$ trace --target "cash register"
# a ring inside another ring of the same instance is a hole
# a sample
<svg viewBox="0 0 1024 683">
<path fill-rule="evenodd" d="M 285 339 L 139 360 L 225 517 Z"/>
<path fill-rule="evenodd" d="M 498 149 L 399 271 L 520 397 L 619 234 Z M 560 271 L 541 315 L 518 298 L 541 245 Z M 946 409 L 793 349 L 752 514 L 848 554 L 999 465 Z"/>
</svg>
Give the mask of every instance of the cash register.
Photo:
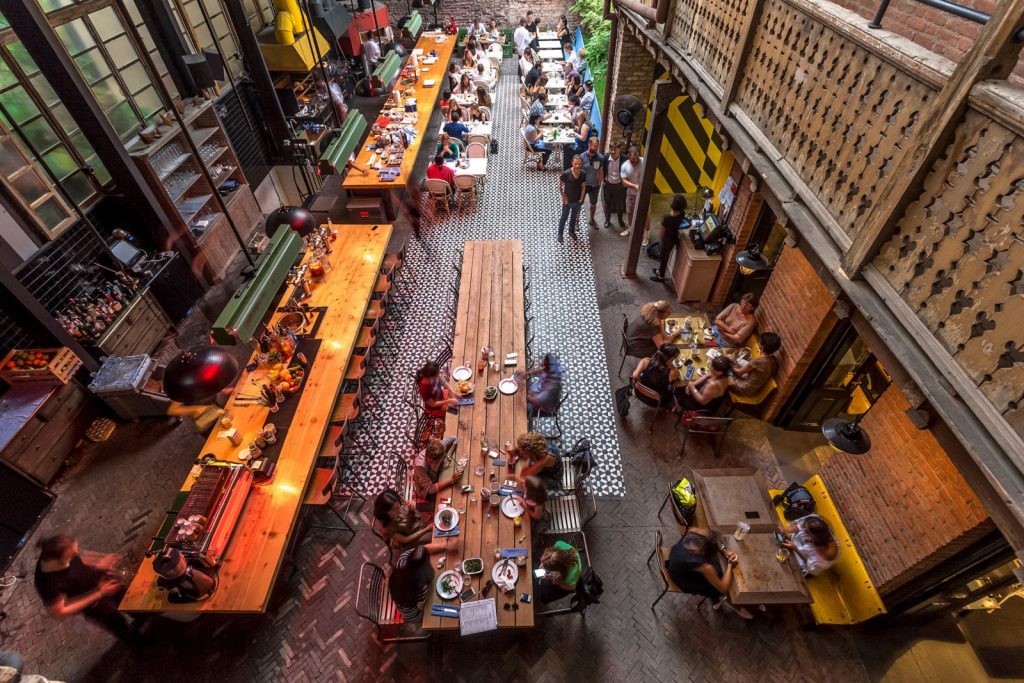
<svg viewBox="0 0 1024 683">
<path fill-rule="evenodd" d="M 689 236 L 694 247 L 703 250 L 708 256 L 720 253 L 724 246 L 729 241 L 730 235 L 729 230 L 720 224 L 717 216 L 709 212 L 705 212 L 705 216 L 692 220 Z"/>
</svg>

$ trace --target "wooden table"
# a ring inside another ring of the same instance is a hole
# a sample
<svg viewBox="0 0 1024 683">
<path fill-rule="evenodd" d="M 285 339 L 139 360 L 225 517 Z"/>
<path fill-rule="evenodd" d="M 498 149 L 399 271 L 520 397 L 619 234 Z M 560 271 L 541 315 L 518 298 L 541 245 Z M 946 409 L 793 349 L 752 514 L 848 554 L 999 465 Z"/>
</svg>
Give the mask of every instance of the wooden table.
<svg viewBox="0 0 1024 683">
<path fill-rule="evenodd" d="M 460 438 L 456 458 L 469 460 L 463 479 L 439 496 L 452 496 L 452 506 L 460 510 L 460 536 L 434 540 L 446 544 L 446 565 L 435 573 L 454 568 L 467 558 L 482 558 L 485 571 L 466 582 L 480 594 L 493 569 L 495 548 L 524 548 L 531 554 L 530 518 L 524 515 L 520 527 L 499 511 L 490 512 L 480 493 L 483 487 L 489 487 L 490 458 L 480 451 L 481 433 L 492 449 L 498 450 L 505 441 L 513 442 L 528 429 L 524 386 L 513 396 L 500 395 L 494 402 L 485 402 L 482 397 L 483 389 L 516 370 L 526 370 L 522 245 L 520 241 L 472 241 L 465 244 L 453 353 L 453 365 L 467 363 L 474 369 L 476 404 L 462 407 L 458 415 L 447 415 L 446 431 Z M 493 587 L 487 597 L 497 597 L 497 621 L 500 628 L 534 626 L 533 604 L 518 602 L 519 593 L 532 593 L 532 558 L 528 553 L 526 565 L 518 568 L 520 573 L 515 592 L 506 596 Z M 520 361 L 516 367 L 501 367 L 498 374 L 488 369 L 481 376 L 475 369 L 482 345 L 493 349 L 500 363 L 508 352 L 518 352 Z M 435 617 L 430 614 L 431 605 L 443 602 L 432 587 L 424 612 L 423 629 L 457 629 L 458 619 Z M 499 483 L 508 477 L 509 471 L 505 466 L 496 469 Z M 473 494 L 461 494 L 460 487 L 468 483 L 474 487 Z M 519 610 L 502 609 L 512 599 L 518 603 Z M 515 468 L 518 473 L 526 464 L 521 460 Z M 483 466 L 483 475 L 476 475 L 477 466 Z M 446 603 L 458 605 L 458 599 Z"/>
<path fill-rule="evenodd" d="M 308 302 L 311 307 L 326 307 L 316 335 L 322 342 L 308 372 L 295 414 L 282 443 L 275 473 L 269 483 L 252 488 L 217 572 L 220 584 L 212 597 L 200 603 L 170 604 L 164 591 L 157 589 L 151 559 L 144 559 L 119 608 L 126 612 L 212 612 L 249 613 L 264 612 L 297 520 L 335 401 L 354 348 L 392 231 L 392 225 L 334 225 L 338 232 L 330 259 L 332 265 L 325 282 L 314 286 Z M 255 404 L 235 405 L 233 395 L 226 405 L 235 427 L 243 434 L 242 445 L 252 441 L 257 430 L 273 420 L 267 408 Z M 237 463 L 240 448 L 217 436 L 216 426 L 200 453 L 211 453 L 218 459 Z M 265 377 L 266 368 L 259 368 L 253 373 L 243 372 L 235 393 L 256 393 L 249 379 Z M 190 489 L 194 480 L 191 475 L 180 488 L 182 492 Z M 275 308 L 271 321 L 281 317 Z M 287 292 L 278 305 L 283 304 L 291 292 Z"/>
<path fill-rule="evenodd" d="M 727 549 L 737 554 L 740 562 L 734 571 L 734 580 L 729 592 L 730 600 L 737 605 L 804 604 L 812 602 L 803 577 L 792 555 L 780 563 L 776 557 L 778 544 L 774 534 L 777 526 L 763 476 L 755 467 L 693 470 L 698 503 L 695 518 L 695 526 L 711 529 L 721 534 Z M 742 541 L 737 541 L 733 534 L 740 519 L 746 521 L 752 528 Z"/>
<path fill-rule="evenodd" d="M 426 139 L 430 118 L 440 96 L 447 86 L 447 69 L 455 44 L 456 37 L 437 33 L 424 33 L 415 46 L 424 55 L 433 50 L 438 53 L 436 62 L 430 65 L 421 65 L 419 80 L 414 86 L 402 87 L 403 91 L 413 88 L 415 94 L 418 118 L 413 125 L 416 134 L 403 156 L 398 177 L 393 181 L 388 182 L 382 181 L 374 170 L 365 175 L 357 173 L 349 173 L 341 185 L 350 196 L 384 196 L 393 200 L 392 194 L 406 189 L 412 182 L 412 170 L 420 150 Z M 356 156 L 355 163 L 362 168 L 368 168 L 373 153 L 367 147 L 372 141 L 372 133 Z M 425 80 L 432 80 L 436 83 L 431 87 L 424 86 Z M 394 202 L 389 207 L 392 211 L 388 216 L 394 216 Z"/>
</svg>

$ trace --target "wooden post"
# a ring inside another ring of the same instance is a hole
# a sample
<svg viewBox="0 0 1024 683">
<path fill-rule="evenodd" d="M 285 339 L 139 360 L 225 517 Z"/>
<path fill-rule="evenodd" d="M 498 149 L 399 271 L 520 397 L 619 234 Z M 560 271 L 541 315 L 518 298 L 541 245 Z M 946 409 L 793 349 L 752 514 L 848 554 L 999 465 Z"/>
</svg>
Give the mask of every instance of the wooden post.
<svg viewBox="0 0 1024 683">
<path fill-rule="evenodd" d="M 999 4 L 975 43 L 958 65 L 950 78 L 924 111 L 920 125 L 905 146 L 905 151 L 889 178 L 889 182 L 883 183 L 873 204 L 843 259 L 843 268 L 850 278 L 857 276 L 891 234 L 907 205 L 920 194 L 922 184 L 936 158 L 944 154 L 954 132 L 962 120 L 972 88 L 983 80 L 1004 79 L 1014 70 L 1021 45 L 1013 39 L 1024 20 L 1024 0 L 1007 0 Z"/>
<path fill-rule="evenodd" d="M 622 269 L 622 277 L 631 278 L 636 277 L 636 270 L 641 248 L 643 232 L 648 218 L 650 200 L 653 193 L 654 180 L 660 155 L 660 147 L 669 122 L 667 112 L 672 101 L 682 94 L 681 86 L 673 80 L 664 80 L 654 83 L 654 98 L 650 126 L 645 146 L 646 156 L 644 162 L 644 169 L 633 216 L 631 222 L 627 260 Z"/>
<path fill-rule="evenodd" d="M 752 0 L 747 13 L 743 20 L 740 37 L 734 48 L 734 54 L 730 70 L 723 85 L 723 93 L 721 101 L 721 110 L 726 113 L 735 96 L 751 45 L 754 33 L 761 16 L 764 0 Z"/>
</svg>

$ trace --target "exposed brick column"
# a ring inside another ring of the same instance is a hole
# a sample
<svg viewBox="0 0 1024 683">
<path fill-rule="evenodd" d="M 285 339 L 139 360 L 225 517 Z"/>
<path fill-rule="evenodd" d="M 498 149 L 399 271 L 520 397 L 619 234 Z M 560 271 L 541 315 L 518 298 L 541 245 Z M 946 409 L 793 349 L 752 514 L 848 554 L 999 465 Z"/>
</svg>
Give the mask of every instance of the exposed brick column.
<svg viewBox="0 0 1024 683">
<path fill-rule="evenodd" d="M 738 272 L 739 267 L 735 260 L 735 255 L 747 248 L 764 201 L 763 196 L 758 192 L 752 192 L 750 176 L 743 175 L 739 183 L 739 188 L 729 215 L 728 225 L 735 238 L 735 244 L 727 245 L 722 253 L 723 263 L 710 297 L 710 301 L 714 308 L 721 308 L 724 304 L 729 291 Z M 739 169 L 738 163 L 734 168 Z"/>
<path fill-rule="evenodd" d="M 655 64 L 654 58 L 640 42 L 626 29 L 627 21 L 619 21 L 617 38 L 614 53 L 609 55 L 609 73 L 606 87 L 611 91 L 611 111 L 605 112 L 604 137 L 606 143 L 610 135 L 619 140 L 624 139 L 625 135 L 623 129 L 614 119 L 614 103 L 619 96 L 626 94 L 632 95 L 646 105 L 650 97 Z M 635 130 L 632 139 L 641 147 L 646 137 L 646 128 Z"/>
<path fill-rule="evenodd" d="M 779 387 L 760 409 L 764 420 L 774 419 L 785 400 L 792 394 L 837 322 L 837 318 L 832 311 L 835 299 L 806 257 L 796 247 L 784 247 L 762 296 L 756 315 L 759 332 L 771 331 L 779 334 L 782 340 L 782 348 L 778 355 L 780 367 L 776 377 Z"/>
</svg>

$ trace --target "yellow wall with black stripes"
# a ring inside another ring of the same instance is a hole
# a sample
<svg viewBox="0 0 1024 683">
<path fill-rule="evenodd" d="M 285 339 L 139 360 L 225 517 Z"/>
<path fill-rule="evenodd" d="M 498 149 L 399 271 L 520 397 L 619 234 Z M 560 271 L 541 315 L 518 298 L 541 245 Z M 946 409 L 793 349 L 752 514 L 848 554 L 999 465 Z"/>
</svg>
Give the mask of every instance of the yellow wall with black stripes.
<svg viewBox="0 0 1024 683">
<path fill-rule="evenodd" d="M 711 121 L 701 115 L 700 109 L 689 96 L 684 95 L 675 99 L 667 110 L 670 123 L 661 146 L 661 154 L 656 172 L 654 192 L 661 194 L 693 193 L 702 187 L 711 187 L 717 194 L 732 164 L 732 155 L 722 150 L 722 140 Z M 653 84 L 647 103 L 647 121 L 649 126 L 652 113 L 654 88 Z M 655 80 L 665 80 L 669 78 L 667 72 L 658 64 L 655 74 Z"/>
</svg>

